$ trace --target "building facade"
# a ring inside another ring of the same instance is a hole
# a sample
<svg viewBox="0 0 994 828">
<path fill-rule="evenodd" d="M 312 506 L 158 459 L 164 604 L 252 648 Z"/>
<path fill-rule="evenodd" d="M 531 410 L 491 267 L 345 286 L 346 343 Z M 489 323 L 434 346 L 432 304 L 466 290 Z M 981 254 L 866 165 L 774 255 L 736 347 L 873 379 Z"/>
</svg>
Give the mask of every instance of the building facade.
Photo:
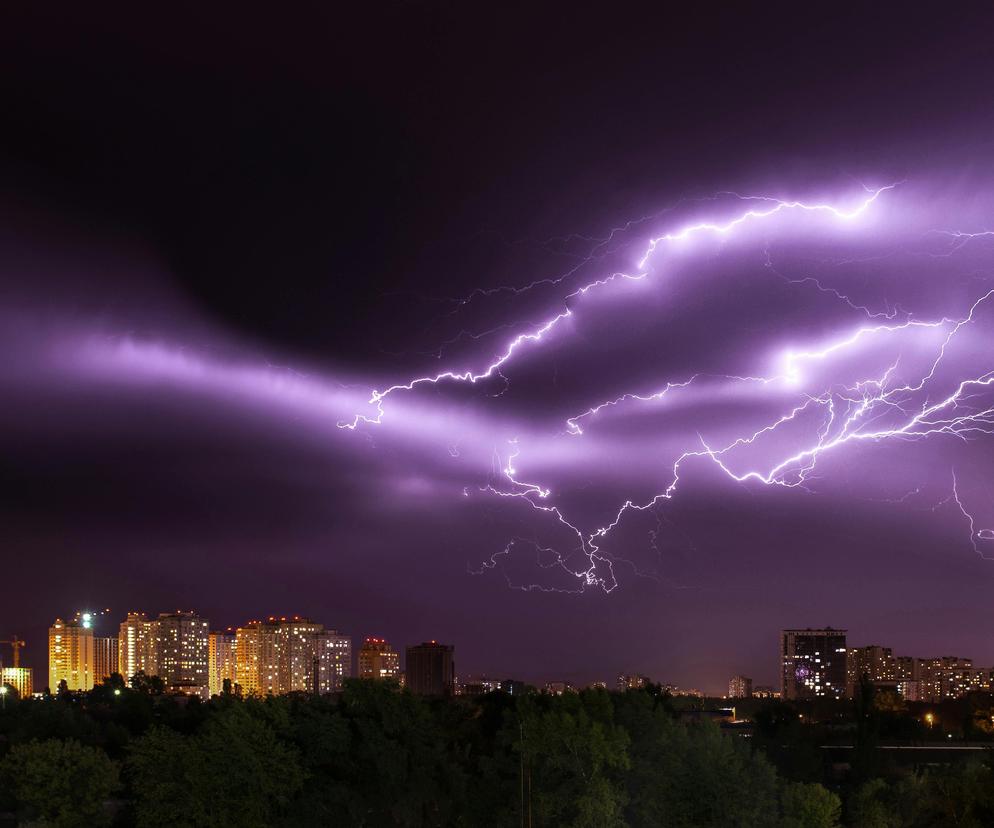
<svg viewBox="0 0 994 828">
<path fill-rule="evenodd" d="M 94 639 L 93 632 L 88 622 L 80 621 L 65 621 L 57 618 L 49 630 L 48 642 L 49 658 L 49 688 L 52 693 L 56 693 L 64 680 L 69 691 L 84 691 L 92 689 L 94 685 Z"/>
<path fill-rule="evenodd" d="M 230 691 L 234 692 L 236 681 L 236 638 L 235 633 L 230 631 L 222 632 L 218 631 L 209 633 L 208 646 L 208 691 L 211 696 L 219 695 L 223 692 L 225 679 L 230 683 Z"/>
<path fill-rule="evenodd" d="M 156 648 L 156 633 L 155 622 L 148 619 L 144 613 L 129 612 L 119 628 L 118 643 L 118 670 L 127 682 L 136 674 L 141 672 L 147 675 L 157 675 L 158 666 L 155 662 Z"/>
<path fill-rule="evenodd" d="M 728 698 L 751 698 L 753 694 L 753 683 L 751 678 L 739 675 L 732 677 L 729 682 L 728 693 Z"/>
<path fill-rule="evenodd" d="M 244 695 L 263 696 L 277 693 L 276 634 L 276 626 L 260 621 L 252 621 L 236 630 L 236 681 L 240 690 Z"/>
<path fill-rule="evenodd" d="M 119 672 L 119 640 L 115 637 L 94 637 L 94 684 L 101 684 L 112 675 Z"/>
<path fill-rule="evenodd" d="M 454 695 L 455 682 L 454 647 L 432 641 L 407 647 L 405 671 L 406 685 L 413 693 L 421 695 L 444 696 Z"/>
<path fill-rule="evenodd" d="M 351 676 L 351 639 L 308 619 L 296 617 L 291 619 L 281 618 L 276 625 L 276 672 L 275 693 L 301 692 L 321 694 L 340 691 L 345 678 Z"/>
<path fill-rule="evenodd" d="M 847 660 L 846 631 L 831 628 L 817 629 L 785 629 L 781 633 L 780 651 L 781 667 L 781 696 L 787 700 L 821 698 L 843 699 L 847 694 Z"/>
<path fill-rule="evenodd" d="M 847 696 L 852 699 L 857 696 L 861 681 L 865 679 L 875 686 L 896 687 L 899 680 L 898 664 L 891 649 L 877 645 L 871 645 L 847 649 Z"/>
<path fill-rule="evenodd" d="M 181 693 L 209 698 L 208 664 L 209 660 L 209 622 L 191 611 L 178 611 L 173 613 L 163 613 L 156 619 L 155 628 L 157 675 L 162 679 L 167 692 Z"/>
<path fill-rule="evenodd" d="M 270 618 L 267 622 L 253 621 L 237 629 L 235 636 L 236 683 L 243 694 L 261 696 L 293 692 L 326 693 L 339 691 L 345 679 L 351 676 L 351 639 L 308 619 L 296 618 Z"/>
<path fill-rule="evenodd" d="M 400 672 L 399 655 L 385 639 L 373 637 L 366 637 L 358 654 L 358 677 L 363 678 L 386 679 L 396 680 Z"/>
<path fill-rule="evenodd" d="M 31 668 L 23 667 L 5 667 L 0 670 L 0 685 L 8 685 L 14 689 L 20 698 L 25 698 L 30 697 L 33 692 L 33 672 Z"/>
</svg>

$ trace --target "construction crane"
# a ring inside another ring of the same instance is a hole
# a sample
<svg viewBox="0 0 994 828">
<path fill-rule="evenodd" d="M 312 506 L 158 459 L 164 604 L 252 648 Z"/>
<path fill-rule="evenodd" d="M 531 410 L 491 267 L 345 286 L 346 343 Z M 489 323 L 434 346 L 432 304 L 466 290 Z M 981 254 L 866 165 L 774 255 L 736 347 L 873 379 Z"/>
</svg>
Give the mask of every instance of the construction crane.
<svg viewBox="0 0 994 828">
<path fill-rule="evenodd" d="M 15 634 L 11 640 L 0 640 L 0 644 L 10 644 L 12 648 L 13 658 L 13 668 L 19 668 L 20 648 L 25 645 L 24 640 L 20 640 Z"/>
</svg>

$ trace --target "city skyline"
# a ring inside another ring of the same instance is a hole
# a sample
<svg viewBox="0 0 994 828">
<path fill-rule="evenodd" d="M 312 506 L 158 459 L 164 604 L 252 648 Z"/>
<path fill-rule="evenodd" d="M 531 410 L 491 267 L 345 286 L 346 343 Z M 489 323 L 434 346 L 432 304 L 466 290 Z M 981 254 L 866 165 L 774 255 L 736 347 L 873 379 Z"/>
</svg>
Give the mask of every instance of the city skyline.
<svg viewBox="0 0 994 828">
<path fill-rule="evenodd" d="M 601 686 L 618 689 L 641 688 L 650 682 L 669 688 L 677 694 L 701 694 L 710 698 L 733 698 L 767 694 L 772 690 L 789 700 L 823 695 L 812 690 L 801 692 L 801 684 L 815 685 L 817 644 L 806 644 L 804 649 L 791 647 L 788 659 L 786 639 L 832 636 L 841 641 L 842 664 L 832 672 L 836 699 L 852 699 L 864 672 L 876 686 L 892 689 L 912 701 L 958 696 L 972 689 L 994 687 L 994 664 L 970 655 L 930 652 L 914 645 L 907 651 L 877 643 L 852 644 L 846 629 L 805 627 L 781 629 L 774 681 L 766 681 L 766 675 L 753 664 L 737 672 L 729 672 L 717 685 L 688 676 L 678 681 L 665 668 L 659 671 L 621 671 L 615 678 L 577 671 L 528 673 L 513 667 L 504 671 L 484 666 L 452 670 L 454 689 L 466 685 L 497 686 L 506 681 L 520 681 L 539 688 L 557 685 L 572 688 Z M 147 626 L 161 619 L 189 617 L 201 620 L 204 628 L 202 694 L 206 698 L 221 691 L 223 677 L 234 679 L 236 666 L 247 660 L 236 644 L 237 633 L 267 628 L 273 636 L 283 627 L 290 635 L 298 627 L 308 632 L 325 631 L 325 625 L 300 615 L 270 616 L 221 629 L 192 610 L 161 613 L 155 618 L 131 610 L 115 630 L 109 607 L 98 614 L 79 609 L 67 623 L 58 617 L 49 628 L 47 660 L 41 673 L 22 657 L 26 641 L 15 636 L 21 670 L 26 667 L 36 678 L 10 672 L 8 684 L 31 680 L 36 693 L 53 684 L 55 665 L 52 654 L 52 636 L 77 626 L 91 635 L 86 656 L 81 659 L 92 667 L 87 686 L 70 683 L 70 689 L 86 689 L 102 682 L 100 665 L 111 663 L 127 680 L 137 671 L 166 677 L 166 689 L 183 690 L 162 673 L 153 655 L 139 655 L 129 668 L 128 652 L 143 652 L 146 633 L 129 645 L 135 621 Z M 327 632 L 345 642 L 344 671 L 334 685 L 321 678 L 321 693 L 339 691 L 341 677 L 405 677 L 408 660 L 399 654 L 436 646 L 436 640 L 399 645 L 398 650 L 383 636 L 353 636 L 328 627 Z M 291 683 L 284 687 L 274 684 L 273 675 L 247 684 L 243 671 L 239 690 L 248 693 L 283 693 L 295 689 L 311 692 L 307 677 L 286 679 Z M 113 647 L 113 656 L 100 657 L 99 646 Z M 790 675 L 795 677 L 798 690 L 784 685 Z M 0 665 L 8 672 L 12 666 L 0 653 Z M 803 675 L 794 671 L 803 662 Z M 252 652 L 261 652 L 258 642 Z M 48 675 L 48 684 L 38 679 Z"/>
<path fill-rule="evenodd" d="M 204 10 L 193 27 L 179 14 L 150 27 L 83 6 L 58 14 L 21 4 L 0 32 L 0 90 L 7 104 L 0 145 L 0 452 L 12 493 L 0 499 L 3 550 L 0 640 L 17 634 L 40 685 L 49 624 L 80 609 L 195 610 L 217 629 L 292 612 L 350 636 L 354 654 L 364 636 L 385 637 L 398 650 L 434 639 L 454 645 L 460 674 L 582 685 L 636 674 L 720 694 L 735 674 L 779 685 L 778 630 L 844 624 L 853 639 L 921 659 L 953 654 L 994 665 L 994 500 L 994 169 L 989 160 L 994 111 L 983 105 L 994 65 L 976 33 L 989 31 L 989 14 L 849 9 L 823 20 L 796 11 L 686 9 L 658 21 L 620 12 L 611 23 L 545 7 L 476 22 L 465 8 L 403 4 L 387 12 L 309 6 L 290 16 Z"/>
</svg>

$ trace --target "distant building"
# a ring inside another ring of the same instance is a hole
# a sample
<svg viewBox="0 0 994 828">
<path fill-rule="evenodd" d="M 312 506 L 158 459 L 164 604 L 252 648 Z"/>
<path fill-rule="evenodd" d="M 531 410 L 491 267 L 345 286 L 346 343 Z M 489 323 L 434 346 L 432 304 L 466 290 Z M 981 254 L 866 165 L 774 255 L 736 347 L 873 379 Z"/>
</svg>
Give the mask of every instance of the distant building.
<svg viewBox="0 0 994 828">
<path fill-rule="evenodd" d="M 129 612 L 124 622 L 120 624 L 118 638 L 118 670 L 127 682 L 136 674 L 141 672 L 147 675 L 157 675 L 157 665 L 155 661 L 156 646 L 155 623 L 147 618 L 144 613 Z"/>
<path fill-rule="evenodd" d="M 49 658 L 49 686 L 52 693 L 57 692 L 63 680 L 68 688 L 72 691 L 84 691 L 92 689 L 94 685 L 94 636 L 89 620 L 67 621 L 57 618 L 49 630 L 48 642 Z"/>
<path fill-rule="evenodd" d="M 277 693 L 276 628 L 274 624 L 268 624 L 257 620 L 249 622 L 236 630 L 236 679 L 242 693 L 246 695 L 261 696 Z"/>
<path fill-rule="evenodd" d="M 95 684 L 101 684 L 114 673 L 119 673 L 119 639 L 115 637 L 94 637 L 94 666 L 93 675 Z"/>
<path fill-rule="evenodd" d="M 30 697 L 33 692 L 33 672 L 31 668 L 23 667 L 5 667 L 0 669 L 0 685 L 8 685 L 14 689 L 17 693 L 19 698 L 25 698 Z"/>
<path fill-rule="evenodd" d="M 209 698 L 208 664 L 209 660 L 209 622 L 192 611 L 178 611 L 173 613 L 161 613 L 155 623 L 157 675 L 162 679 L 167 691 Z"/>
<path fill-rule="evenodd" d="M 395 681 L 400 673 L 399 655 L 385 639 L 373 637 L 366 637 L 358 654 L 358 678 L 390 679 Z"/>
<path fill-rule="evenodd" d="M 235 677 L 242 694 L 259 696 L 301 692 L 323 694 L 340 690 L 345 678 L 351 677 L 351 639 L 308 619 L 297 617 L 270 618 L 267 622 L 253 621 L 237 629 L 235 636 Z"/>
<path fill-rule="evenodd" d="M 916 660 L 915 680 L 917 679 L 917 696 L 919 701 L 938 702 L 948 699 L 958 698 L 972 691 L 990 689 L 990 670 L 974 667 L 972 659 L 948 656 Z"/>
<path fill-rule="evenodd" d="M 730 679 L 728 689 L 728 698 L 751 698 L 753 694 L 753 683 L 751 678 L 739 675 L 735 675 Z"/>
<path fill-rule="evenodd" d="M 320 647 L 319 636 L 324 630 L 324 626 L 307 619 L 296 618 L 289 620 L 282 619 L 276 625 L 276 673 L 275 692 L 279 694 L 294 692 L 316 693 L 320 683 Z"/>
<path fill-rule="evenodd" d="M 483 695 L 500 690 L 500 682 L 485 676 L 472 676 L 460 683 L 460 690 L 462 695 L 475 696 Z"/>
<path fill-rule="evenodd" d="M 423 695 L 447 696 L 454 694 L 455 682 L 454 647 L 431 641 L 406 648 L 406 685 L 414 694 Z"/>
<path fill-rule="evenodd" d="M 506 679 L 500 682 L 500 689 L 501 691 L 510 695 L 517 696 L 525 695 L 527 691 L 527 685 L 521 681 L 513 679 Z"/>
<path fill-rule="evenodd" d="M 769 686 L 757 686 L 753 688 L 752 695 L 753 698 L 768 699 L 779 699 L 781 695 L 780 691 L 773 687 Z"/>
<path fill-rule="evenodd" d="M 232 632 L 217 631 L 209 633 L 208 644 L 208 688 L 210 696 L 219 695 L 223 692 L 225 679 L 230 683 L 230 691 L 234 692 L 236 677 L 236 635 Z"/>
<path fill-rule="evenodd" d="M 643 675 L 637 674 L 620 674 L 617 678 L 616 687 L 619 692 L 635 689 L 641 689 L 647 686 L 650 682 L 649 678 Z"/>
<path fill-rule="evenodd" d="M 780 658 L 781 662 L 781 687 L 782 697 L 787 700 L 815 698 L 843 699 L 847 692 L 847 662 L 846 631 L 829 628 L 819 629 L 784 629 L 781 634 Z"/>
<path fill-rule="evenodd" d="M 877 687 L 885 686 L 896 687 L 899 679 L 897 660 L 893 656 L 891 649 L 877 645 L 871 645 L 847 649 L 847 697 L 856 698 L 861 682 L 864 678 Z"/>
<path fill-rule="evenodd" d="M 545 684 L 543 691 L 544 693 L 552 695 L 561 696 L 568 693 L 575 693 L 576 689 L 571 683 L 562 681 L 553 681 Z"/>
<path fill-rule="evenodd" d="M 293 692 L 324 694 L 341 690 L 344 679 L 351 676 L 351 639 L 308 619 L 296 617 L 292 619 L 281 618 L 276 629 L 276 659 L 277 671 L 276 692 L 281 694 Z"/>
<path fill-rule="evenodd" d="M 705 698 L 705 693 L 697 688 L 682 688 L 674 686 L 673 685 L 669 691 L 671 695 L 679 697 L 686 697 Z"/>
</svg>

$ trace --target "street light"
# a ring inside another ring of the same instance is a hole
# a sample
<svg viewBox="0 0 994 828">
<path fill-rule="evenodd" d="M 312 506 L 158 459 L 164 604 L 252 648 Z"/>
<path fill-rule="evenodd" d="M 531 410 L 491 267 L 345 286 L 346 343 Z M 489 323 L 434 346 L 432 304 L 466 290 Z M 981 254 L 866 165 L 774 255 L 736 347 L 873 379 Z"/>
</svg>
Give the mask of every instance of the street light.
<svg viewBox="0 0 994 828">
<path fill-rule="evenodd" d="M 5 685 L 0 685 L 0 707 L 5 711 L 6 697 L 9 688 Z"/>
<path fill-rule="evenodd" d="M 925 714 L 924 718 L 929 728 L 931 729 L 934 723 L 935 718 L 933 712 L 929 712 Z"/>
</svg>

